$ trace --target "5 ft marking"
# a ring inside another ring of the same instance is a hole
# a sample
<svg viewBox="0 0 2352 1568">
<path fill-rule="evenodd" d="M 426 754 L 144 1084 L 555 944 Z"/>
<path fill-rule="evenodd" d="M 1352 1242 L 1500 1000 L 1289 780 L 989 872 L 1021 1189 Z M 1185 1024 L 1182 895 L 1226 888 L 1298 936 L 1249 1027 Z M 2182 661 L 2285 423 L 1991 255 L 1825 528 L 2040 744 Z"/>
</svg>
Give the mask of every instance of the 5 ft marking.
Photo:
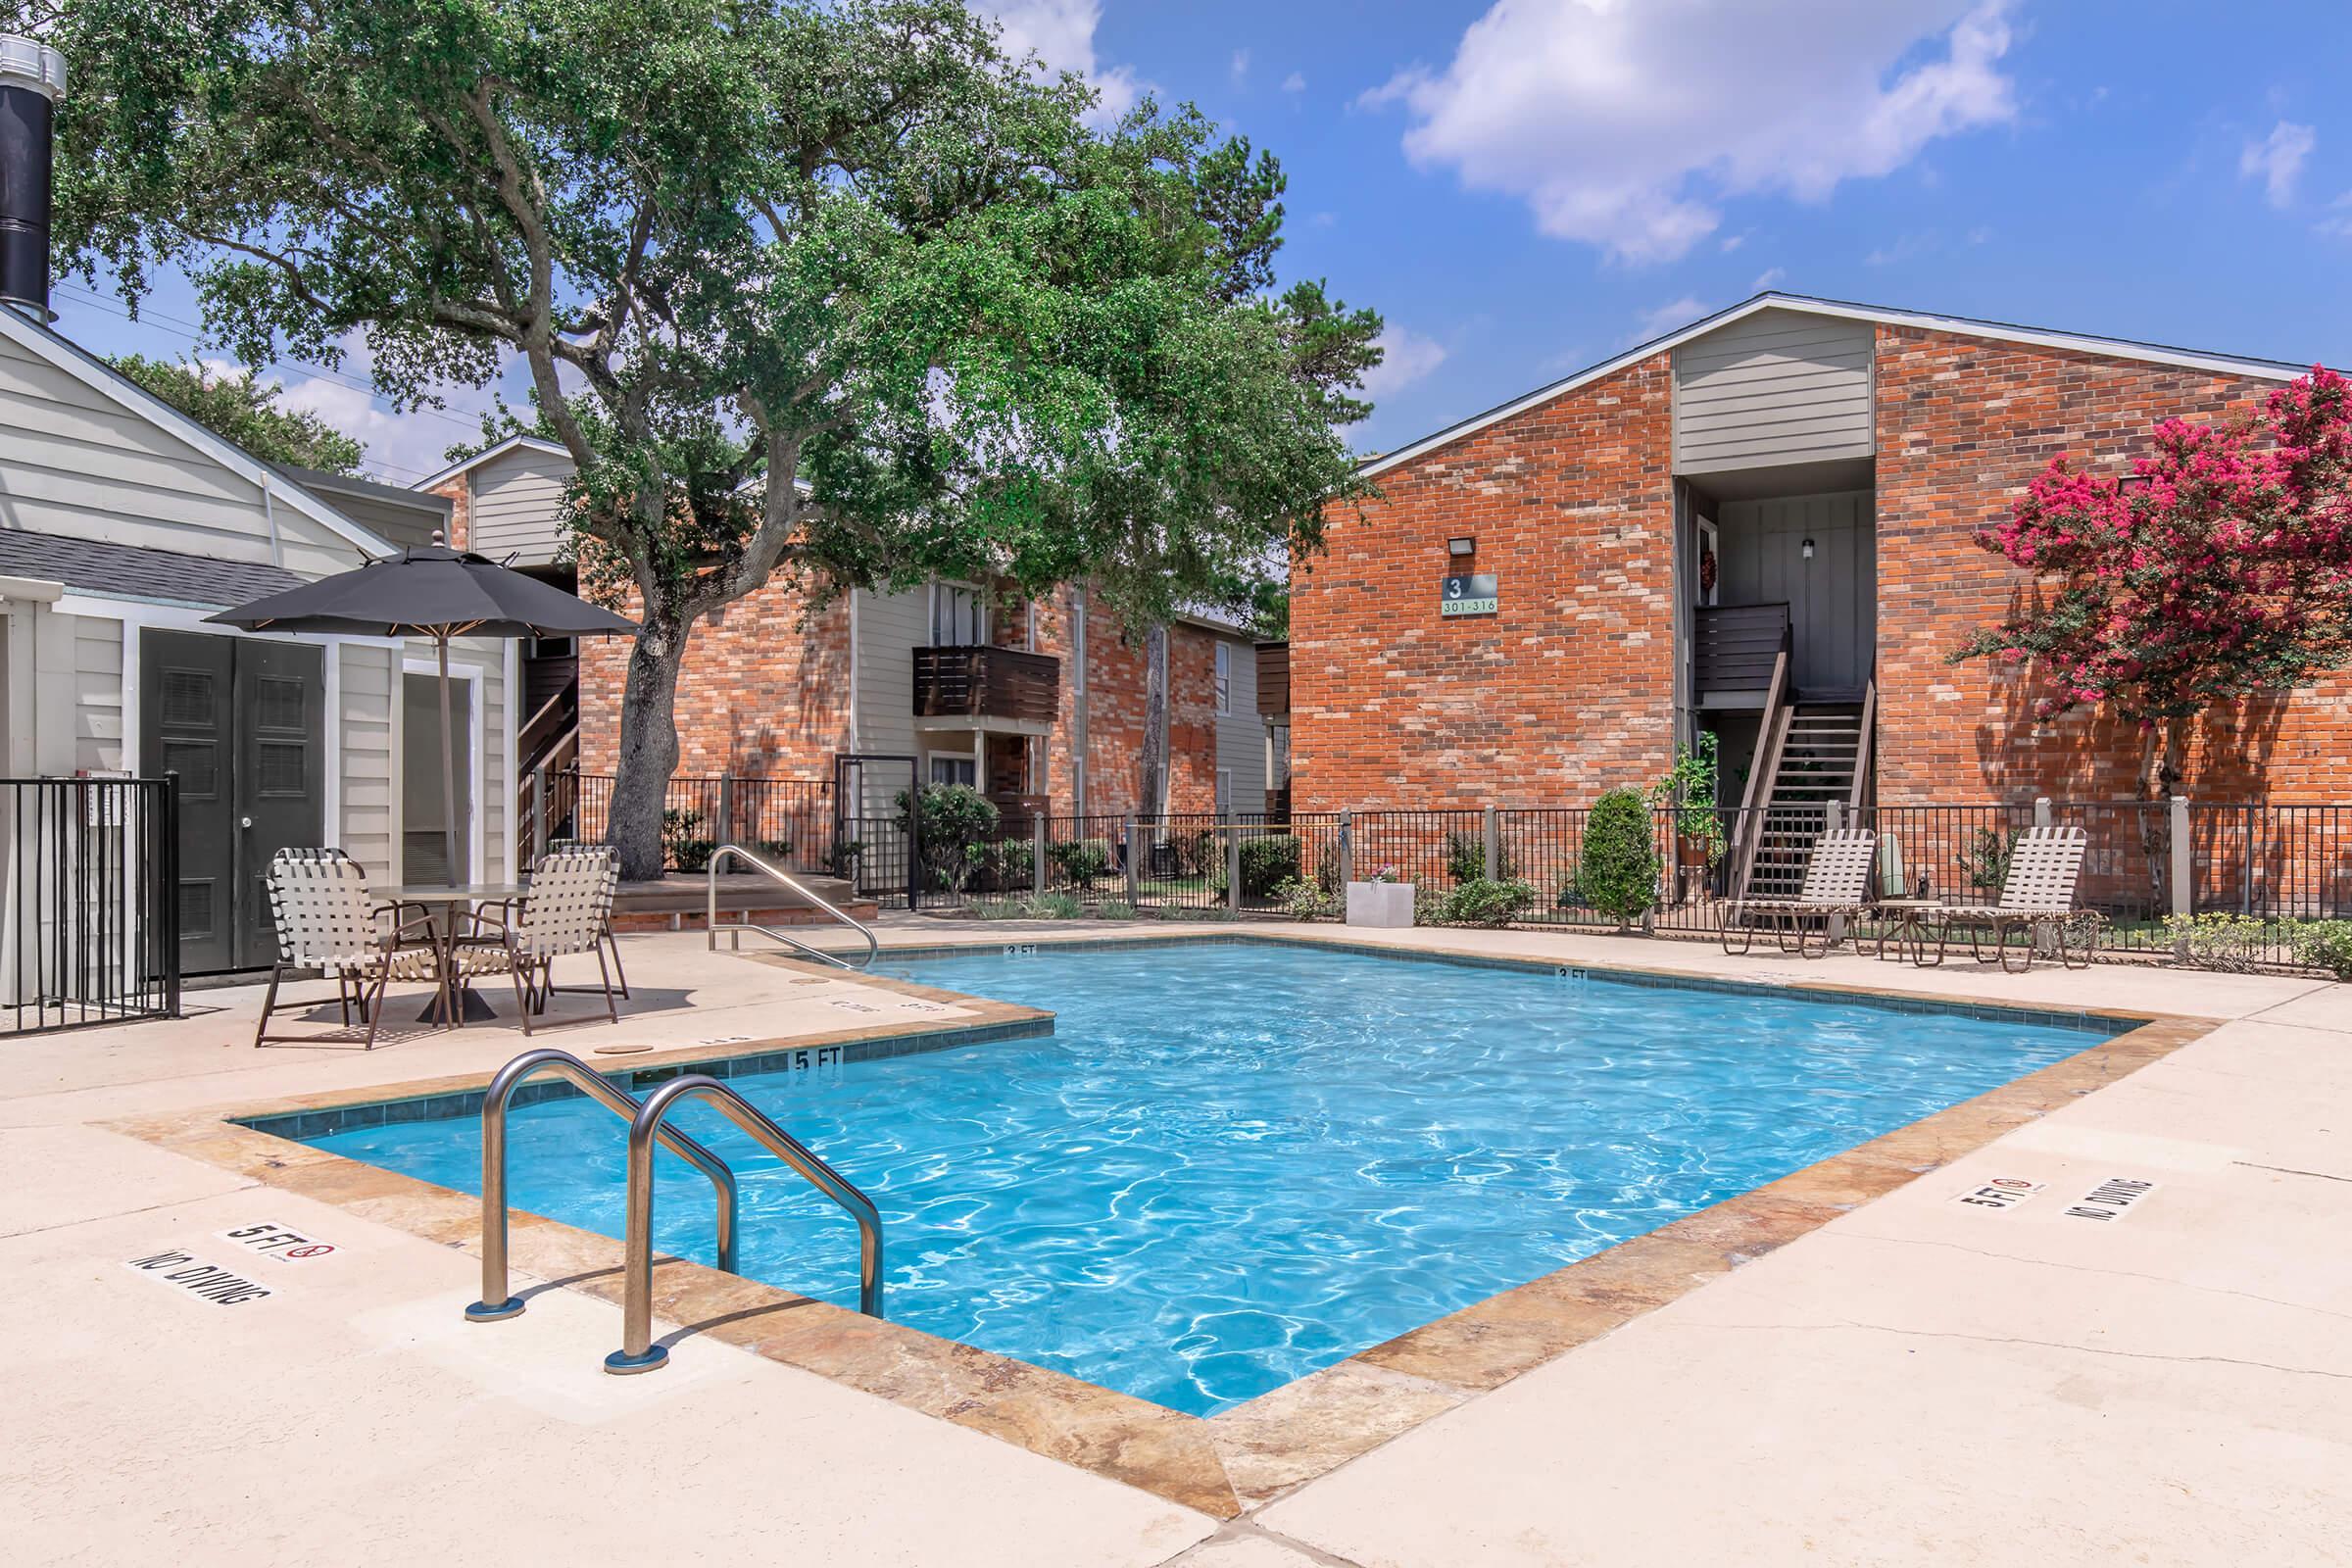
<svg viewBox="0 0 2352 1568">
<path fill-rule="evenodd" d="M 338 1250 L 334 1245 L 320 1242 L 310 1236 L 275 1224 L 254 1224 L 219 1233 L 221 1239 L 235 1243 L 249 1250 L 284 1262 L 308 1261 L 330 1255 Z"/>
</svg>

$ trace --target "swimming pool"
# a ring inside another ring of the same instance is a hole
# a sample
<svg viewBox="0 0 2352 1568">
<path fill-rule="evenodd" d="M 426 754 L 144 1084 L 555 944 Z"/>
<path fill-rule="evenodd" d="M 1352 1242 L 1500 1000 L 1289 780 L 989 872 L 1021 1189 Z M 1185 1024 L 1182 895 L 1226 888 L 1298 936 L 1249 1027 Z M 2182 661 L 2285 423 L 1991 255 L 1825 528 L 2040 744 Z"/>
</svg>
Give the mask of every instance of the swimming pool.
<svg viewBox="0 0 2352 1568">
<path fill-rule="evenodd" d="M 1642 983 L 1601 973 L 1459 964 L 1276 943 L 1235 942 L 885 959 L 885 973 L 1056 1012 L 1055 1034 L 729 1081 L 869 1194 L 883 1214 L 891 1319 L 1191 1412 L 1207 1414 L 2082 1050 L 2126 1026 L 1986 1009 L 1898 1010 L 1847 999 Z M 854 1306 L 856 1233 L 848 1218 L 706 1106 L 677 1118 L 740 1172 L 745 1274 Z M 617 1237 L 623 1228 L 622 1126 L 605 1109 L 571 1098 L 517 1107 L 510 1124 L 512 1198 L 516 1206 Z M 466 1192 L 478 1191 L 478 1123 L 471 1116 L 363 1127 L 311 1140 L 336 1152 Z M 713 1248 L 708 1185 L 665 1152 L 657 1189 L 656 1246 L 707 1261 Z"/>
</svg>

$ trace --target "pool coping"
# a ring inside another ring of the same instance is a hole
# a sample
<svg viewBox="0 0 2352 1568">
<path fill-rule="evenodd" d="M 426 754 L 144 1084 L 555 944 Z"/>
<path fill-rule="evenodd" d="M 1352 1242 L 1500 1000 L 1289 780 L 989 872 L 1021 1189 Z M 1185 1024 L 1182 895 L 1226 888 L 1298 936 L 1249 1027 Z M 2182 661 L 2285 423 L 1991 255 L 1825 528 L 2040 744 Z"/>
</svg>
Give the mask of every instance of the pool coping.
<svg viewBox="0 0 2352 1568">
<path fill-rule="evenodd" d="M 653 1304 L 671 1341 L 691 1333 L 723 1342 L 1226 1520 L 1251 1510 L 1514 1379 L 2213 1031 L 2222 1020 L 2103 1008 L 2054 1009 L 1826 982 L 1727 980 L 1665 969 L 1362 942 L 1321 933 L 1195 932 L 1012 941 L 1004 945 L 1125 949 L 1161 944 L 1307 946 L 1489 967 L 1558 971 L 1705 990 L 1844 998 L 1906 1010 L 1977 1011 L 2132 1025 L 2067 1057 L 1767 1184 L 1460 1309 L 1210 1417 L 1192 1416 L 1059 1373 L 675 1257 L 657 1262 Z M 478 1256 L 480 1199 L 257 1129 L 253 1121 L 480 1094 L 485 1072 L 107 1122 L 110 1129 Z M 956 1006 L 969 1016 L 950 1025 L 898 1022 L 779 1040 L 679 1046 L 614 1059 L 613 1075 L 667 1074 L 690 1065 L 735 1070 L 765 1055 L 840 1046 L 863 1057 L 1051 1033 L 1051 1013 L 879 975 L 858 975 L 858 983 Z M 571 1288 L 619 1304 L 621 1242 L 518 1210 L 509 1220 L 512 1266 L 551 1288 Z M 997 944 L 982 942 L 884 949 L 885 958 L 973 955 Z M 838 982 L 840 971 L 764 953 L 745 958 Z"/>
</svg>

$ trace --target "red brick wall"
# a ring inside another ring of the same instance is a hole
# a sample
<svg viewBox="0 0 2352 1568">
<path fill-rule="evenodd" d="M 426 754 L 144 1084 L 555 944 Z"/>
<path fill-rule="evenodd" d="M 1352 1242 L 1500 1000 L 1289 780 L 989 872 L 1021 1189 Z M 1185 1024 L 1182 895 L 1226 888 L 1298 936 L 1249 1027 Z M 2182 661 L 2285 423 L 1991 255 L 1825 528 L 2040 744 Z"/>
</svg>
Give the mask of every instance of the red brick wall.
<svg viewBox="0 0 2352 1568">
<path fill-rule="evenodd" d="M 452 549 L 466 550 L 470 532 L 470 469 L 434 488 L 429 492 L 449 499 L 454 506 L 447 543 Z"/>
<path fill-rule="evenodd" d="M 846 602 L 837 601 L 803 622 L 803 596 L 791 585 L 774 581 L 693 627 L 675 701 L 680 777 L 830 778 L 833 755 L 849 749 L 851 719 L 849 616 Z M 631 643 L 625 638 L 582 640 L 580 673 L 582 767 L 588 773 L 612 772 L 617 752 L 619 708 Z"/>
<path fill-rule="evenodd" d="M 1174 813 L 1214 811 L 1215 808 L 1216 734 L 1214 705 L 1214 638 L 1200 627 L 1172 625 L 1168 636 L 1169 742 L 1168 809 Z M 1254 809 L 1256 803 L 1236 803 L 1236 809 Z"/>
<path fill-rule="evenodd" d="M 1327 550 L 1294 575 L 1292 614 L 1293 807 L 1302 810 L 1431 805 L 1585 805 L 1611 785 L 1650 781 L 1670 762 L 1673 725 L 1671 369 L 1662 355 L 1484 429 L 1379 476 L 1382 498 L 1334 512 Z M 1440 618 L 1438 601 L 1449 535 L 1476 537 L 1470 569 L 1499 576 L 1500 612 L 1494 617 Z"/>
<path fill-rule="evenodd" d="M 1888 804 L 1936 800 L 2105 799 L 2132 794 L 2142 748 L 2137 730 L 2086 710 L 2038 725 L 2031 714 L 2037 684 L 2029 673 L 1979 660 L 1954 666 L 1946 659 L 1976 631 L 2000 619 L 2031 579 L 1974 544 L 1973 531 L 2005 515 L 2048 459 L 2064 450 L 2079 464 L 2121 471 L 2130 456 L 2147 451 L 2150 425 L 2166 416 L 2209 418 L 2257 406 L 2277 383 L 1882 324 L 1877 349 L 1880 800 Z M 2189 794 L 2216 799 L 2352 800 L 2352 687 L 2339 677 L 2284 698 L 2252 700 L 2214 712 L 2199 726 L 2187 769 Z"/>
</svg>

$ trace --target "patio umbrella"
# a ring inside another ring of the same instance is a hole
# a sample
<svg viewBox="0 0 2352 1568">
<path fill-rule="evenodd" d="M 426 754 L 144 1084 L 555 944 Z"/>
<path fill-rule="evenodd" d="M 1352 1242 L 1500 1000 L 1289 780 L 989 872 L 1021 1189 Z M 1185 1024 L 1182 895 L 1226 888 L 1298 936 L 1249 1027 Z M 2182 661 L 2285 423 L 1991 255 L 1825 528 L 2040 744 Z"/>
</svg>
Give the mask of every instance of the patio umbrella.
<svg viewBox="0 0 2352 1568">
<path fill-rule="evenodd" d="M 436 531 L 435 542 L 214 614 L 207 619 L 252 631 L 268 629 L 323 634 L 432 638 L 438 653 L 446 861 L 454 882 L 458 865 L 449 661 L 450 640 L 462 636 L 505 638 L 608 635 L 635 632 L 636 624 L 560 588 L 498 564 L 481 556 L 445 547 Z"/>
</svg>

